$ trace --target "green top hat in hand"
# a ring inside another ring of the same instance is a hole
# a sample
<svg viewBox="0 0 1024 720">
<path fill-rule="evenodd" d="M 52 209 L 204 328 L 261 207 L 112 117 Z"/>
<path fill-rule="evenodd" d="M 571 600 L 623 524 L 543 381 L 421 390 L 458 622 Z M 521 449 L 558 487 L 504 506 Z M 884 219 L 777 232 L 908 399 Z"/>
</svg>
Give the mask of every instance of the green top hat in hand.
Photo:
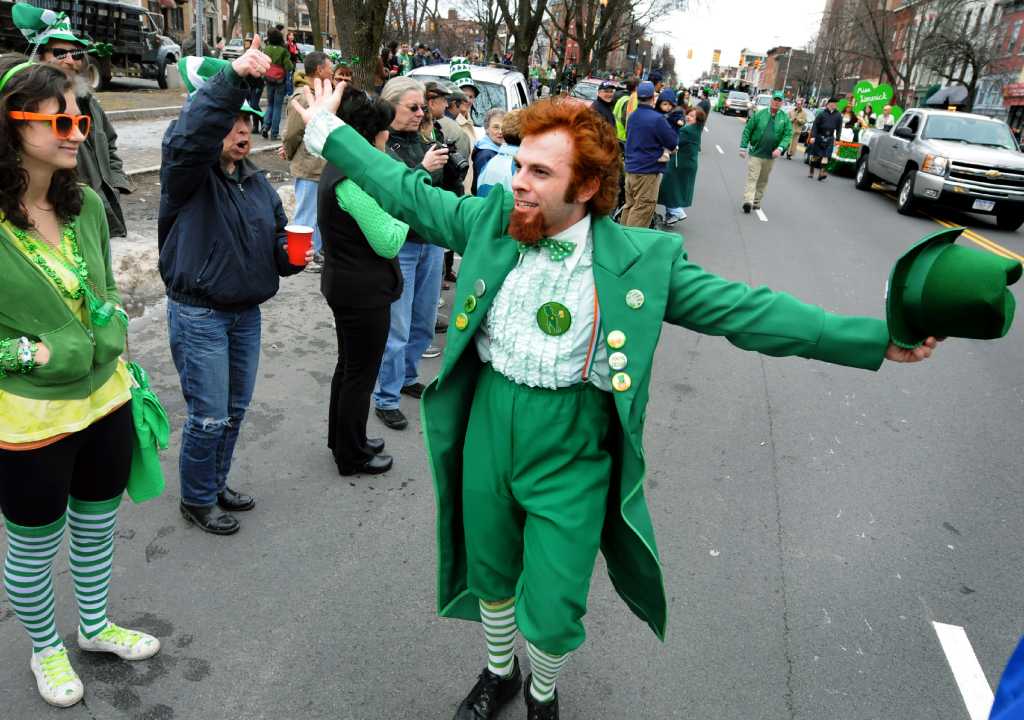
<svg viewBox="0 0 1024 720">
<path fill-rule="evenodd" d="M 180 76 L 187 93 L 191 96 L 208 81 L 231 65 L 229 61 L 217 58 L 209 57 L 187 56 L 180 59 L 177 64 Z M 252 107 L 247 100 L 244 100 L 239 111 L 263 118 L 264 113 Z"/>
<path fill-rule="evenodd" d="M 890 335 L 894 344 L 909 349 L 919 346 L 928 336 L 991 339 L 1002 337 L 1009 331 L 1014 316 L 1015 298 L 1007 288 L 1021 278 L 1022 263 L 992 253 L 956 245 L 956 240 L 964 228 L 949 228 L 930 234 L 914 245 L 894 264 L 887 287 L 886 298 L 886 313 Z"/>
</svg>

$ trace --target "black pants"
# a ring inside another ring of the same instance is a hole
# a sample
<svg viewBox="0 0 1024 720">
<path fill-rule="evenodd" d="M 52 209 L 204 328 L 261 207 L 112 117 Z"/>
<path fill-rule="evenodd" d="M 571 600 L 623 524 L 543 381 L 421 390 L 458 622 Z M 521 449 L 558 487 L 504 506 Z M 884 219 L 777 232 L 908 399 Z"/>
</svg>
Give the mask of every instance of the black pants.
<svg viewBox="0 0 1024 720">
<path fill-rule="evenodd" d="M 120 496 L 126 488 L 131 466 L 134 430 L 130 402 L 84 429 L 47 446 L 34 450 L 18 451 L 0 450 L 0 509 L 6 519 L 15 524 L 27 527 L 45 526 L 59 519 L 66 511 L 69 495 L 83 501 L 104 501 Z"/>
<path fill-rule="evenodd" d="M 443 274 L 442 279 L 443 281 L 453 274 L 454 258 L 454 250 L 447 250 L 444 254 Z"/>
<path fill-rule="evenodd" d="M 349 468 L 368 459 L 372 454 L 366 447 L 366 426 L 372 394 L 384 352 L 390 327 L 390 305 L 374 308 L 337 307 L 332 305 L 338 339 L 338 362 L 332 379 L 329 412 L 328 446 L 333 452 L 339 467 Z"/>
</svg>

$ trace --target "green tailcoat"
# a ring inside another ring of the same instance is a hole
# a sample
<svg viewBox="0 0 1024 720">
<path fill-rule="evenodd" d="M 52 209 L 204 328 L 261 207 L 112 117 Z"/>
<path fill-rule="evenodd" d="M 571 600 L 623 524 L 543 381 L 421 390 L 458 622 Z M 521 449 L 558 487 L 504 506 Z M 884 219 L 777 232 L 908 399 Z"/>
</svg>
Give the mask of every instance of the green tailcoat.
<svg viewBox="0 0 1024 720">
<path fill-rule="evenodd" d="M 794 355 L 868 369 L 878 369 L 890 340 L 885 323 L 879 319 L 836 316 L 785 294 L 724 280 L 689 262 L 678 235 L 618 225 L 606 217 L 593 218 L 594 275 L 605 333 L 623 331 L 631 385 L 627 390 L 614 393 L 616 416 L 613 474 L 601 546 L 613 585 L 626 604 L 663 640 L 667 622 L 667 604 L 658 552 L 644 493 L 645 460 L 642 440 L 654 354 L 664 321 L 706 334 L 725 336 L 735 346 L 775 356 Z M 431 186 L 424 170 L 412 170 L 370 147 L 351 127 L 335 129 L 325 144 L 323 155 L 379 202 L 388 213 L 410 224 L 423 239 L 462 254 L 452 313 L 463 311 L 466 299 L 484 287 L 463 331 L 451 325 L 439 375 L 424 391 L 421 406 L 426 445 L 437 498 L 438 602 L 441 616 L 479 620 L 478 600 L 468 592 L 461 501 L 463 447 L 471 404 L 481 366 L 472 340 L 504 280 L 518 260 L 518 244 L 506 233 L 513 195 L 498 189 L 484 198 L 454 195 Z M 625 300 L 631 289 L 643 291 L 643 304 L 634 310 Z"/>
</svg>

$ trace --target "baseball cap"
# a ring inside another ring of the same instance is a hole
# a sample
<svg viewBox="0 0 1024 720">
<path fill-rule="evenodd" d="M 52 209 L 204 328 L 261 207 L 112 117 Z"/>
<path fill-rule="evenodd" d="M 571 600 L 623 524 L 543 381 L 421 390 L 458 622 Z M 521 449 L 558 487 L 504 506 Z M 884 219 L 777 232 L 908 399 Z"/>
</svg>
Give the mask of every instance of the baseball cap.
<svg viewBox="0 0 1024 720">
<path fill-rule="evenodd" d="M 657 83 L 663 81 L 663 76 L 661 72 L 657 70 L 653 70 L 649 72 L 649 80 L 653 83 Z"/>
<path fill-rule="evenodd" d="M 775 100 L 784 100 L 784 93 L 781 91 L 774 91 L 772 94 L 772 99 Z"/>
<path fill-rule="evenodd" d="M 616 90 L 616 85 L 609 81 L 603 81 L 599 87 L 599 91 L 608 90 Z"/>
<path fill-rule="evenodd" d="M 447 96 L 451 94 L 451 91 L 447 85 L 434 81 L 430 81 L 425 84 L 425 92 L 437 96 Z"/>
<path fill-rule="evenodd" d="M 655 93 L 654 83 L 650 81 L 642 81 L 637 87 L 637 95 L 638 99 L 648 99 L 653 97 Z"/>
</svg>

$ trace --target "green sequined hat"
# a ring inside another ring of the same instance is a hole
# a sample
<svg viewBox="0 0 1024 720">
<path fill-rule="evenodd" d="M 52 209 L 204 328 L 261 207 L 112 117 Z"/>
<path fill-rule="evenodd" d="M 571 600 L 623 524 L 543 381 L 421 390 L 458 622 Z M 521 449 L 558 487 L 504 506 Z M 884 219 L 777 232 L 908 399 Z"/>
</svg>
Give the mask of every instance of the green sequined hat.
<svg viewBox="0 0 1024 720">
<path fill-rule="evenodd" d="M 450 69 L 449 80 L 458 88 L 470 86 L 476 89 L 476 86 L 472 79 L 471 66 L 467 58 L 463 57 L 452 57 L 450 60 Z"/>
<path fill-rule="evenodd" d="M 32 46 L 36 48 L 42 47 L 51 40 L 61 40 L 79 44 L 88 50 L 92 45 L 90 40 L 77 36 L 71 29 L 70 21 L 66 14 L 48 9 L 39 8 L 27 3 L 19 2 L 14 5 L 11 12 L 13 23 L 22 33 Z"/>
<path fill-rule="evenodd" d="M 192 95 L 208 81 L 230 65 L 229 61 L 211 57 L 186 56 L 180 59 L 177 64 L 182 82 L 190 96 Z M 241 106 L 241 112 L 249 113 L 260 118 L 264 118 L 264 113 L 252 107 L 246 99 Z"/>
</svg>

